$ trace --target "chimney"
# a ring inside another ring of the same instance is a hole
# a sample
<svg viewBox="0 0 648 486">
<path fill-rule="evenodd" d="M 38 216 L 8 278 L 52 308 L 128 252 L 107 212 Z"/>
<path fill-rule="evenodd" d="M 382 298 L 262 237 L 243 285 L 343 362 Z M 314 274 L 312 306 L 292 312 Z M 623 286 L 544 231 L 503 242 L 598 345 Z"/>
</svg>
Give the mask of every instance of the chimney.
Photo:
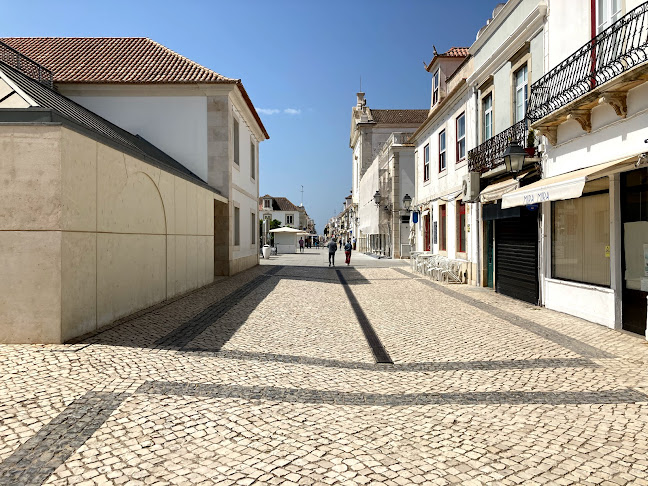
<svg viewBox="0 0 648 486">
<path fill-rule="evenodd" d="M 360 109 L 365 106 L 366 102 L 365 97 L 365 93 L 363 92 L 358 92 L 357 95 L 357 108 Z"/>
</svg>

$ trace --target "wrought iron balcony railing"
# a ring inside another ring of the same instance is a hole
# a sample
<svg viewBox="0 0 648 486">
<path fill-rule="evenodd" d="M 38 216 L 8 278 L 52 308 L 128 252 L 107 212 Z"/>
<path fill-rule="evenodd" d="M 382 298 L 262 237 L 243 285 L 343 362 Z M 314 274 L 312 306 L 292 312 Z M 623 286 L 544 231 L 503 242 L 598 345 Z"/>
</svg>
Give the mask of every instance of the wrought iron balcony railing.
<svg viewBox="0 0 648 486">
<path fill-rule="evenodd" d="M 527 132 L 527 124 L 526 120 L 522 120 L 487 140 L 478 146 L 468 152 L 468 161 L 469 171 L 483 173 L 503 164 L 502 156 L 508 145 L 515 142 L 525 147 Z"/>
<path fill-rule="evenodd" d="M 0 42 L 0 61 L 20 71 L 31 78 L 48 87 L 53 89 L 53 79 L 52 72 L 36 62 L 4 43 Z"/>
<path fill-rule="evenodd" d="M 527 117 L 533 122 L 541 119 L 625 72 L 648 60 L 648 1 L 633 10 L 592 39 L 532 85 Z"/>
</svg>

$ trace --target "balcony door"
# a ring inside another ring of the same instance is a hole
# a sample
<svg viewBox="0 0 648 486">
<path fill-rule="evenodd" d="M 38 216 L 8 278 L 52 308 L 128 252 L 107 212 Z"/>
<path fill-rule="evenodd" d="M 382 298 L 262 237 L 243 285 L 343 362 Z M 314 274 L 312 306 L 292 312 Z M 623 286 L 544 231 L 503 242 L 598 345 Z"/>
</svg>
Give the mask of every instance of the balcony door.
<svg viewBox="0 0 648 486">
<path fill-rule="evenodd" d="M 600 33 L 622 17 L 622 0 L 597 0 L 596 7 L 596 34 Z"/>
</svg>

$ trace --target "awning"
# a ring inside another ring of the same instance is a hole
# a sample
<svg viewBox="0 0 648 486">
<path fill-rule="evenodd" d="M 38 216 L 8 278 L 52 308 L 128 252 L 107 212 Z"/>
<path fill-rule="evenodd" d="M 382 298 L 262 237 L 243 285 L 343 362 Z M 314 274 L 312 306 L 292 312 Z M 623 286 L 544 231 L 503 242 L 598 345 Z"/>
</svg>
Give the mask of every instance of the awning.
<svg viewBox="0 0 648 486">
<path fill-rule="evenodd" d="M 512 176 L 508 178 L 488 186 L 480 193 L 479 199 L 481 203 L 487 203 L 496 201 L 502 198 L 503 195 L 511 192 L 519 188 L 520 182 L 532 169 L 523 172 L 516 177 Z"/>
<path fill-rule="evenodd" d="M 544 179 L 503 195 L 502 200 L 502 209 L 545 202 L 577 198 L 581 196 L 586 182 L 611 174 L 623 166 L 628 166 L 630 160 L 637 157 L 633 156 L 611 162 L 590 167 Z"/>
</svg>

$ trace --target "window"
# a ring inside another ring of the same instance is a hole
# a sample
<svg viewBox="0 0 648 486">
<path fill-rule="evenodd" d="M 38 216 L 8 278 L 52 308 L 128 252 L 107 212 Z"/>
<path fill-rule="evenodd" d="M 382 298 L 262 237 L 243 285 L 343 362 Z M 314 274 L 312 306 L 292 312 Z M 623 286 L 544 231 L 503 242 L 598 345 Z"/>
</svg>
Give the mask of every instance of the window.
<svg viewBox="0 0 648 486">
<path fill-rule="evenodd" d="M 235 116 L 233 119 L 233 140 L 234 160 L 234 164 L 239 165 L 239 123 Z"/>
<path fill-rule="evenodd" d="M 492 104 L 493 98 L 491 93 L 485 97 L 482 103 L 483 111 L 483 142 L 493 137 L 493 121 Z"/>
<path fill-rule="evenodd" d="M 456 203 L 457 229 L 457 252 L 466 252 L 466 208 L 465 203 L 459 201 Z"/>
<path fill-rule="evenodd" d="M 447 249 L 446 244 L 446 231 L 447 225 L 446 227 L 447 222 L 446 213 L 446 205 L 439 205 L 439 250 L 444 251 Z"/>
<path fill-rule="evenodd" d="M 290 214 L 287 214 L 286 216 L 286 220 L 285 224 L 288 225 L 292 225 L 294 221 L 294 215 Z"/>
<path fill-rule="evenodd" d="M 515 72 L 515 123 L 522 121 L 526 115 L 528 91 L 527 80 L 528 82 L 527 69 L 526 65 Z"/>
<path fill-rule="evenodd" d="M 597 34 L 604 30 L 618 20 L 622 15 L 622 0 L 597 0 L 596 9 L 596 16 Z"/>
<path fill-rule="evenodd" d="M 272 203 L 271 199 L 264 199 L 264 208 L 270 209 L 271 207 L 272 209 Z"/>
<path fill-rule="evenodd" d="M 401 215 L 401 224 L 409 224 L 410 222 L 410 216 L 408 215 Z"/>
<path fill-rule="evenodd" d="M 257 218 L 255 213 L 251 213 L 251 243 L 253 246 L 256 242 L 256 234 Z"/>
<path fill-rule="evenodd" d="M 240 243 L 240 210 L 237 206 L 234 209 L 234 245 L 239 247 Z"/>
<path fill-rule="evenodd" d="M 424 148 L 424 181 L 428 181 L 430 177 L 430 151 L 429 144 L 427 144 Z"/>
<path fill-rule="evenodd" d="M 466 146 L 465 113 L 462 113 L 456 120 L 456 153 L 457 161 L 460 161 L 464 159 L 466 154 Z"/>
<path fill-rule="evenodd" d="M 253 142 L 251 142 L 250 146 L 251 174 L 251 178 L 255 180 L 256 174 L 256 148 Z"/>
<path fill-rule="evenodd" d="M 446 135 L 444 129 L 439 135 L 439 172 L 440 172 L 446 169 Z"/>
<path fill-rule="evenodd" d="M 585 194 L 579 198 L 552 202 L 552 277 L 604 286 L 610 286 L 610 260 L 607 251 L 610 243 L 609 230 L 610 223 L 609 212 L 609 192 L 589 194 Z M 586 183 L 586 191 L 588 186 L 593 183 Z M 608 184 L 607 178 L 602 182 Z"/>
<path fill-rule="evenodd" d="M 438 70 L 434 73 L 432 83 L 432 90 L 433 94 L 432 103 L 434 105 L 439 101 L 439 97 L 440 75 L 440 70 Z"/>
</svg>

